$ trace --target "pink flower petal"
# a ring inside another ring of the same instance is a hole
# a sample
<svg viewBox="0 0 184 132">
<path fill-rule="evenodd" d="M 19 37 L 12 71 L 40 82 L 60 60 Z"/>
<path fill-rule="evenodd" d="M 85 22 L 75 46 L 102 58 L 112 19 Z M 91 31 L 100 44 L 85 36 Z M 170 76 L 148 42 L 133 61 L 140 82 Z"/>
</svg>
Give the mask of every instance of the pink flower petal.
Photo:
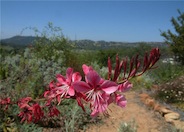
<svg viewBox="0 0 184 132">
<path fill-rule="evenodd" d="M 131 85 L 131 83 L 127 81 L 125 82 L 124 83 L 119 85 L 118 88 L 119 91 L 121 92 L 125 92 L 131 89 L 133 85 L 132 83 Z"/>
<path fill-rule="evenodd" d="M 99 102 L 98 103 L 97 105 L 96 103 L 96 106 L 99 112 L 102 113 L 107 110 L 108 105 L 106 100 L 106 96 L 103 101 L 101 98 Z M 102 98 L 103 98 L 103 97 L 102 96 Z"/>
<path fill-rule="evenodd" d="M 101 86 L 99 87 L 108 94 L 110 94 L 114 92 L 118 89 L 118 85 L 114 82 L 106 80 L 105 80 Z"/>
<path fill-rule="evenodd" d="M 65 77 L 60 74 L 57 74 L 56 77 L 59 83 L 61 83 L 61 84 L 66 81 Z"/>
<path fill-rule="evenodd" d="M 90 71 L 92 71 L 94 69 L 90 66 L 88 66 L 84 64 L 82 66 L 83 71 L 85 75 Z"/>
<path fill-rule="evenodd" d="M 68 90 L 68 94 L 71 96 L 74 96 L 75 94 L 75 92 L 72 86 L 70 86 Z"/>
<path fill-rule="evenodd" d="M 86 82 L 80 81 L 76 81 L 78 82 L 74 82 L 73 85 L 72 85 L 74 89 L 78 92 L 87 92 L 93 88 L 90 88 L 88 84 Z"/>
<path fill-rule="evenodd" d="M 125 97 L 122 95 L 117 95 L 116 98 L 116 104 L 121 107 L 124 108 L 125 107 L 127 102 Z"/>
<path fill-rule="evenodd" d="M 73 72 L 72 78 L 72 82 L 79 81 L 81 81 L 82 77 L 79 72 L 75 72 L 74 74 Z"/>
<path fill-rule="evenodd" d="M 99 112 L 95 109 L 94 109 L 91 114 L 91 118 L 92 116 L 93 118 L 98 116 Z"/>
<path fill-rule="evenodd" d="M 79 92 L 75 92 L 75 96 L 78 104 L 82 109 L 85 113 L 85 110 L 84 106 L 82 102 L 82 100 L 86 98 L 86 95 L 83 94 Z"/>
<path fill-rule="evenodd" d="M 115 99 L 113 98 L 115 98 L 114 95 L 115 94 L 111 94 L 108 100 L 108 105 L 114 102 Z"/>
<path fill-rule="evenodd" d="M 61 101 L 61 99 L 60 95 L 57 95 L 56 98 L 58 102 L 59 105 Z"/>
<path fill-rule="evenodd" d="M 99 75 L 98 76 L 97 72 L 93 71 L 89 71 L 87 75 L 86 76 L 87 82 L 94 88 L 96 88 L 99 83 L 101 79 Z"/>
<path fill-rule="evenodd" d="M 43 95 L 46 99 L 47 95 L 51 92 L 49 91 L 45 91 Z"/>
<path fill-rule="evenodd" d="M 73 70 L 72 68 L 67 68 L 66 72 L 66 76 L 68 83 L 71 83 L 72 78 Z"/>
<path fill-rule="evenodd" d="M 54 81 L 51 81 L 49 85 L 49 88 L 50 90 L 54 88 L 55 84 L 54 86 Z"/>
</svg>

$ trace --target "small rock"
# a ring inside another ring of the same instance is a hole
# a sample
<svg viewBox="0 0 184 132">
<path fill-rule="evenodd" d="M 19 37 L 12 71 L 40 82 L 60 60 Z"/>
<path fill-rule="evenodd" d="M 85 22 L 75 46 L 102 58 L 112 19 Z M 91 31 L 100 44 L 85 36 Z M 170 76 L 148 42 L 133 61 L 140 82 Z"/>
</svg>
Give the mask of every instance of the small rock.
<svg viewBox="0 0 184 132">
<path fill-rule="evenodd" d="M 174 125 L 174 122 L 173 121 L 175 120 L 168 118 L 165 117 L 165 121 L 168 123 L 170 123 Z"/>
<path fill-rule="evenodd" d="M 139 95 L 141 99 L 142 102 L 145 102 L 147 98 L 149 98 L 151 97 L 147 94 L 143 93 Z"/>
<path fill-rule="evenodd" d="M 155 103 L 154 110 L 155 111 L 160 112 L 160 108 L 163 107 L 161 105 L 157 103 L 156 105 Z"/>
<path fill-rule="evenodd" d="M 145 102 L 145 104 L 149 107 L 154 108 L 155 104 L 156 104 L 154 99 L 148 98 L 147 98 Z"/>
<path fill-rule="evenodd" d="M 170 113 L 175 113 L 169 109 L 164 107 L 160 107 L 159 110 L 159 112 L 163 114 L 164 115 Z"/>
<path fill-rule="evenodd" d="M 178 113 L 174 112 L 166 114 L 165 113 L 164 117 L 167 122 L 169 121 L 169 122 L 173 120 L 177 120 L 181 117 L 180 116 Z"/>
</svg>

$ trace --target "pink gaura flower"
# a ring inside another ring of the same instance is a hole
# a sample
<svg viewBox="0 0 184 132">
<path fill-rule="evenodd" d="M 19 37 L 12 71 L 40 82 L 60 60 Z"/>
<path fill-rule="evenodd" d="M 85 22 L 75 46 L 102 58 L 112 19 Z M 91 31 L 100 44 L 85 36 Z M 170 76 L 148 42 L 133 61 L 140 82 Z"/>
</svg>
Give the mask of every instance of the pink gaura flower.
<svg viewBox="0 0 184 132">
<path fill-rule="evenodd" d="M 86 97 L 86 100 L 90 102 L 91 109 L 92 111 L 91 116 L 94 117 L 98 115 L 99 113 L 104 112 L 107 108 L 108 104 L 108 100 L 110 96 L 110 94 L 114 92 L 118 89 L 118 85 L 114 82 L 107 80 L 102 79 L 98 74 L 96 71 L 92 70 L 86 70 L 87 68 L 84 69 L 84 66 L 83 69 L 85 73 L 86 76 L 85 77 L 86 82 L 81 81 L 77 81 L 74 83 L 73 84 L 74 89 L 78 92 L 85 93 Z M 88 72 L 85 72 L 86 71 Z"/>
<path fill-rule="evenodd" d="M 57 116 L 61 113 L 60 112 L 55 106 L 51 106 L 49 107 L 49 111 L 48 116 L 50 117 Z"/>
<path fill-rule="evenodd" d="M 125 107 L 127 102 L 125 96 L 118 94 L 117 96 L 115 93 L 115 103 L 119 106 L 123 108 L 124 107 Z"/>
<path fill-rule="evenodd" d="M 30 97 L 25 97 L 27 98 L 23 98 L 18 101 L 18 105 L 21 110 L 21 111 L 18 115 L 21 119 L 22 117 L 21 122 L 25 121 L 30 122 L 32 121 L 37 122 L 44 116 L 44 111 L 43 113 L 42 109 L 38 103 L 32 104 L 34 103 L 30 103 L 30 101 L 33 99 Z"/>
<path fill-rule="evenodd" d="M 122 83 L 123 84 L 118 85 L 118 91 L 122 92 L 126 92 L 132 88 L 133 87 L 133 83 L 132 85 L 129 81 L 126 81 Z"/>
<path fill-rule="evenodd" d="M 56 76 L 57 81 L 55 85 L 54 82 L 51 82 L 49 86 L 50 88 L 50 90 L 45 92 L 44 95 L 44 97 L 48 98 L 48 103 L 49 105 L 52 100 L 52 99 L 57 98 L 57 100 L 60 104 L 62 98 L 70 98 L 70 97 L 75 95 L 75 91 L 72 84 L 76 81 L 80 81 L 82 78 L 79 72 L 77 72 L 73 73 L 73 69 L 72 68 L 68 68 L 66 72 L 66 77 L 64 77 L 64 76 L 60 74 L 56 75 Z"/>
<path fill-rule="evenodd" d="M 44 115 L 44 111 L 43 113 L 42 109 L 39 104 L 35 103 L 37 104 L 35 104 L 32 106 L 33 110 L 32 108 L 34 117 L 34 122 L 38 122 Z"/>
<path fill-rule="evenodd" d="M 33 109 L 28 103 L 33 99 L 30 97 L 25 97 L 27 98 L 23 98 L 18 101 L 18 105 L 21 110 L 21 111 L 18 115 L 21 119 L 22 117 L 21 122 L 21 123 L 25 121 L 30 122 L 32 121 Z"/>
<path fill-rule="evenodd" d="M 118 85 L 118 87 L 117 91 L 111 94 L 109 100 L 108 100 L 110 105 L 110 103 L 114 103 L 119 106 L 123 108 L 124 107 L 125 107 L 127 102 L 125 96 L 124 97 L 123 92 L 125 92 L 131 89 L 129 88 L 132 88 L 132 84 L 130 82 L 126 81 L 124 82 L 123 83 Z"/>
<path fill-rule="evenodd" d="M 4 111 L 5 110 L 9 109 L 8 108 L 8 106 L 11 102 L 11 99 L 8 97 L 9 98 L 1 99 L 0 100 L 0 105 L 5 105 Z"/>
<path fill-rule="evenodd" d="M 77 72 L 73 73 L 73 69 L 72 68 L 68 68 L 66 72 L 66 78 L 60 74 L 59 73 L 56 77 L 58 81 L 57 86 L 58 86 L 58 90 L 61 90 L 63 95 L 67 95 L 68 94 L 70 96 L 74 96 L 75 92 L 73 88 L 72 83 L 76 81 L 80 81 L 82 78 L 79 72 Z"/>
<path fill-rule="evenodd" d="M 123 107 L 125 107 L 127 102 L 125 96 L 123 95 L 114 93 L 115 97 L 115 102 L 118 106 Z M 128 81 L 123 82 L 122 84 L 118 85 L 118 90 L 117 91 L 121 92 L 125 92 L 131 89 L 133 85 Z"/>
<path fill-rule="evenodd" d="M 11 100 L 9 97 L 8 98 L 0 99 L 0 104 L 3 105 L 10 104 Z"/>
<path fill-rule="evenodd" d="M 125 96 L 121 94 L 114 93 L 112 95 L 111 93 L 109 100 L 108 101 L 109 105 L 110 103 L 114 103 L 119 106 L 123 108 L 126 106 L 127 102 Z"/>
<path fill-rule="evenodd" d="M 32 111 L 32 107 L 28 105 L 23 105 L 21 109 L 23 110 L 17 115 L 21 118 L 22 118 L 21 121 L 21 123 L 25 121 L 29 122 L 28 123 L 32 121 L 32 117 L 33 113 Z"/>
<path fill-rule="evenodd" d="M 30 97 L 26 97 L 21 99 L 18 101 L 18 104 L 19 108 L 23 108 L 25 105 L 29 105 L 27 104 L 33 99 Z"/>
</svg>

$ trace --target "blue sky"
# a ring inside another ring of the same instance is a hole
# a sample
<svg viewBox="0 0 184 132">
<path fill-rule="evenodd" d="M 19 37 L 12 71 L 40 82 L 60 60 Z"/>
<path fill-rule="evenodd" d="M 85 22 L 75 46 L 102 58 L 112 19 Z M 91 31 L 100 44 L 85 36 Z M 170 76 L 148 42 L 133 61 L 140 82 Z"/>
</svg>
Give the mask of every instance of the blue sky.
<svg viewBox="0 0 184 132">
<path fill-rule="evenodd" d="M 177 9 L 180 9 L 183 13 L 184 9 L 184 0 L 176 1 L 145 1 L 147 0 L 141 1 L 142 0 L 136 1 L 94 1 L 48 1 L 50 0 L 44 1 L 43 0 L 37 1 L 28 1 L 24 0 L 20 1 L 14 0 L 1 0 L 1 38 L 7 38 L 11 37 L 15 35 L 20 35 L 23 28 L 30 27 L 36 27 L 40 30 L 50 22 L 57 26 L 61 27 L 63 34 L 67 37 L 72 40 L 77 39 L 89 39 L 93 40 L 118 41 L 126 42 L 155 41 L 164 41 L 164 38 L 160 36 L 160 30 L 165 31 L 168 29 L 174 31 L 172 25 L 170 21 L 171 17 L 177 17 L 178 15 Z M 24 36 L 30 35 L 34 35 L 33 31 L 29 30 L 23 32 Z"/>
</svg>

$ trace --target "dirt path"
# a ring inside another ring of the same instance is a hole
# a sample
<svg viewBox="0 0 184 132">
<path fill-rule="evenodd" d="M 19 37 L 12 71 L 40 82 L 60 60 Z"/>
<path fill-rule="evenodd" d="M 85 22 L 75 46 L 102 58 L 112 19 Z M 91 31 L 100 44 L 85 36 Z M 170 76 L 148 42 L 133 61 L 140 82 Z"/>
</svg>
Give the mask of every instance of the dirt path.
<svg viewBox="0 0 184 132">
<path fill-rule="evenodd" d="M 127 107 L 123 109 L 113 104 L 109 106 L 109 117 L 102 117 L 102 123 L 93 124 L 89 126 L 86 132 L 117 132 L 121 122 L 129 122 L 133 120 L 134 120 L 137 127 L 137 132 L 172 132 L 171 127 L 173 127 L 169 124 L 165 122 L 165 121 L 161 115 L 156 113 L 152 110 L 148 110 L 150 109 L 147 107 L 140 101 L 139 94 L 134 91 L 130 91 L 125 94 L 128 102 L 127 105 Z"/>
</svg>

